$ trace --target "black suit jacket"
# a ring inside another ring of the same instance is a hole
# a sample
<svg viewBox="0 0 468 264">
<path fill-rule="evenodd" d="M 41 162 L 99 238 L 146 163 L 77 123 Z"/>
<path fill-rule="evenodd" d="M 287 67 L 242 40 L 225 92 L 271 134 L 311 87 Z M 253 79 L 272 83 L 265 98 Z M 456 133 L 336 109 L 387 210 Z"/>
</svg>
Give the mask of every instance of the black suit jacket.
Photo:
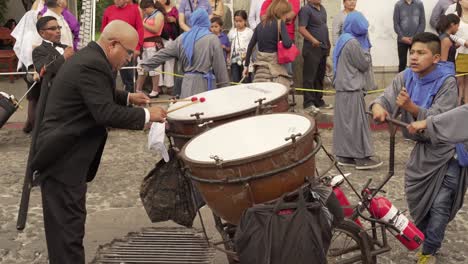
<svg viewBox="0 0 468 264">
<path fill-rule="evenodd" d="M 30 165 L 31 171 L 38 171 L 41 179 L 51 177 L 67 185 L 78 185 L 92 180 L 96 174 L 107 137 L 106 127 L 110 127 L 139 130 L 143 129 L 145 121 L 145 113 L 143 109 L 126 107 L 128 92 L 116 90 L 111 66 L 104 52 L 97 43 L 93 42 L 65 62 L 58 72 L 50 89 L 45 108 L 44 115 L 41 121 L 36 142 L 36 147 Z"/>
<path fill-rule="evenodd" d="M 50 43 L 44 41 L 34 49 L 32 54 L 33 62 L 36 71 L 40 73 L 42 67 L 47 65 L 47 69 L 46 74 L 44 78 L 49 75 L 53 78 L 57 73 L 59 69 L 65 61 L 63 56 L 58 52 L 54 46 Z M 64 49 L 68 46 L 61 44 L 58 45 Z"/>
</svg>

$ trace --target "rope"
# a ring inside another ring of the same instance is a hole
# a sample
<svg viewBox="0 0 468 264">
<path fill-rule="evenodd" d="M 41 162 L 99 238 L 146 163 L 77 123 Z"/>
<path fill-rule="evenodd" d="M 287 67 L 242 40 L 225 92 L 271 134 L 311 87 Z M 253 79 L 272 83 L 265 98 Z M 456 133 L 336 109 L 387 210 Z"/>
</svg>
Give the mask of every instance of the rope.
<svg viewBox="0 0 468 264">
<path fill-rule="evenodd" d="M 328 94 L 336 94 L 336 91 L 330 90 L 322 90 L 306 88 L 295 88 L 296 91 L 314 92 Z M 2 72 L 1 71 L 0 76 L 11 75 L 20 75 L 31 74 L 31 72 Z M 156 70 L 158 73 L 172 76 L 182 78 L 184 77 L 184 75 L 178 74 L 171 72 Z M 368 94 L 380 93 L 386 90 L 384 89 L 379 89 L 375 90 L 367 91 L 367 95 Z M 122 67 L 121 69 L 125 70 L 138 69 L 142 69 L 139 67 L 133 66 L 131 67 Z M 467 76 L 468 74 L 468 73 L 462 73 L 460 74 L 456 74 L 455 77 L 460 77 Z M 234 82 L 229 82 L 229 84 L 234 85 L 239 85 L 242 83 Z"/>
</svg>

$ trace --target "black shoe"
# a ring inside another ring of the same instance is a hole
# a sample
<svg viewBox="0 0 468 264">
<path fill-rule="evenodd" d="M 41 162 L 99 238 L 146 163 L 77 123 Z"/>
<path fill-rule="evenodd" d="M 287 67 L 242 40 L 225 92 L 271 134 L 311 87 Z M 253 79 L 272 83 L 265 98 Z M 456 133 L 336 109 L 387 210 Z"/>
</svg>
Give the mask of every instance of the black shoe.
<svg viewBox="0 0 468 264">
<path fill-rule="evenodd" d="M 33 126 L 30 122 L 26 122 L 24 127 L 23 128 L 23 132 L 27 134 L 28 134 L 32 131 L 33 127 Z"/>
<path fill-rule="evenodd" d="M 356 164 L 355 158 L 354 160 L 353 158 L 339 157 L 337 155 L 336 159 L 338 163 L 338 165 L 343 166 L 347 166 L 354 167 Z"/>
<path fill-rule="evenodd" d="M 362 159 L 357 159 L 355 160 L 356 164 L 356 166 L 355 168 L 359 170 L 363 170 L 372 169 L 380 167 L 383 163 L 382 161 L 377 161 L 370 158 L 366 158 Z"/>
</svg>

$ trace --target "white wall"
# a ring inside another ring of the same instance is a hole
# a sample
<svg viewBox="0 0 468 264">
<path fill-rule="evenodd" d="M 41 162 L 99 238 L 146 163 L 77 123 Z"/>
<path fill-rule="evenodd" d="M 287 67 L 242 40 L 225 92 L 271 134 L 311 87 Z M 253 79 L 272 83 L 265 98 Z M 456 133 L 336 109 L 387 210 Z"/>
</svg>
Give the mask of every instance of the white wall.
<svg viewBox="0 0 468 264">
<path fill-rule="evenodd" d="M 369 21 L 370 25 L 369 31 L 371 42 L 373 46 L 371 51 L 373 60 L 373 66 L 383 66 L 385 67 L 398 66 L 398 60 L 396 34 L 393 29 L 393 12 L 394 6 L 397 0 L 358 0 L 356 9 L 362 12 L 366 16 Z M 426 16 L 426 31 L 433 31 L 429 24 L 429 19 L 433 8 L 438 0 L 423 0 Z"/>
</svg>

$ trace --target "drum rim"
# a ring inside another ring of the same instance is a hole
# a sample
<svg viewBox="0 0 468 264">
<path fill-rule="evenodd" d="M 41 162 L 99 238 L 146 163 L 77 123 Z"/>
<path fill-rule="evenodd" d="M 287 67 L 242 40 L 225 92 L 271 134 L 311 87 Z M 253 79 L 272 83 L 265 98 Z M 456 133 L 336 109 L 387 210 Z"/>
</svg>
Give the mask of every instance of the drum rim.
<svg viewBox="0 0 468 264">
<path fill-rule="evenodd" d="M 225 167 L 241 165 L 247 163 L 245 161 L 252 162 L 271 157 L 287 150 L 292 147 L 293 143 L 291 141 L 283 145 L 275 148 L 267 152 L 264 152 L 254 155 L 247 156 L 245 157 L 222 162 L 222 167 L 225 168 Z M 183 147 L 178 155 L 184 163 L 189 163 L 189 164 L 197 167 L 212 168 L 217 166 L 214 162 L 198 161 L 190 158 L 184 153 L 188 145 L 199 136 L 203 135 L 206 131 L 195 136 L 186 143 Z M 316 121 L 312 116 L 300 113 L 295 113 L 286 112 L 282 113 L 278 113 L 268 114 L 269 115 L 296 115 L 301 116 L 307 118 L 311 122 L 311 126 L 306 130 L 302 136 L 297 139 L 296 144 L 301 144 L 302 141 L 306 140 L 306 135 L 312 133 L 312 137 L 317 132 Z M 226 123 L 216 127 L 216 128 L 241 120 L 249 118 L 254 118 L 257 116 L 253 116 L 237 120 Z"/>
<path fill-rule="evenodd" d="M 213 120 L 213 121 L 226 119 L 232 117 L 245 114 L 250 112 L 254 112 L 257 108 L 257 106 L 249 108 L 240 111 L 222 115 L 211 117 L 203 118 L 201 115 L 200 121 L 206 121 Z M 253 83 L 254 84 L 271 84 L 280 85 L 284 87 L 285 88 L 285 92 L 283 93 L 278 97 L 271 100 L 270 101 L 266 100 L 263 104 L 270 104 L 278 101 L 289 95 L 291 89 L 284 85 L 279 83 L 271 82 L 259 82 L 257 83 Z M 195 123 L 199 121 L 194 117 L 189 117 L 192 119 L 183 119 L 171 117 L 168 114 L 167 119 L 168 123 L 169 122 L 188 123 Z M 231 87 L 235 87 L 240 85 L 245 86 L 252 85 L 252 83 L 251 83 L 249 84 L 242 84 L 226 87 L 219 88 L 219 89 L 223 89 Z"/>
</svg>

